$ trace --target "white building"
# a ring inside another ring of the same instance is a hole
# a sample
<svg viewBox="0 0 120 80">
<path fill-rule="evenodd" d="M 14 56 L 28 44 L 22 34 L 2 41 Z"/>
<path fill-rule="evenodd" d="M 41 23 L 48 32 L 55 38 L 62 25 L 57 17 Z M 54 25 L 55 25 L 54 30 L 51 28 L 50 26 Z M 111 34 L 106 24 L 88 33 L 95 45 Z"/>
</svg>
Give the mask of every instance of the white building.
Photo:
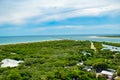
<svg viewBox="0 0 120 80">
<path fill-rule="evenodd" d="M 19 61 L 11 59 L 5 59 L 1 61 L 2 65 L 1 63 L 1 67 L 14 67 L 18 66 L 19 62 L 20 63 L 24 61 Z"/>
<path fill-rule="evenodd" d="M 114 72 L 104 70 L 100 73 L 108 79 L 106 80 L 112 80 L 113 78 L 113 76 Z"/>
</svg>

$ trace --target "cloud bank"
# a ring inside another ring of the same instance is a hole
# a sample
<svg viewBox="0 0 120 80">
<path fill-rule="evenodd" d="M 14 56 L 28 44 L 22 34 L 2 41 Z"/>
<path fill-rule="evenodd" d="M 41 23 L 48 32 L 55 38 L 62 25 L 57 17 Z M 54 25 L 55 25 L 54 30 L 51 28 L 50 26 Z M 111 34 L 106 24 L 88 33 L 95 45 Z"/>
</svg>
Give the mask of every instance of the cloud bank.
<svg viewBox="0 0 120 80">
<path fill-rule="evenodd" d="M 113 16 L 117 15 L 120 11 L 119 1 L 120 3 L 120 1 L 116 0 L 83 0 L 19 0 L 21 1 L 15 0 L 2 0 L 0 3 L 0 24 L 8 23 L 17 24 L 21 24 L 26 23 L 30 21 L 35 23 L 46 22 L 44 21 L 59 20 L 63 20 L 69 18 L 84 16 L 97 16 L 108 15 Z"/>
<path fill-rule="evenodd" d="M 120 27 L 119 29 L 120 23 L 119 24 L 120 20 L 120 0 L 0 0 L 0 32 L 1 32 L 0 36 L 9 35 L 34 35 L 61 34 L 106 34 L 120 34 Z"/>
</svg>

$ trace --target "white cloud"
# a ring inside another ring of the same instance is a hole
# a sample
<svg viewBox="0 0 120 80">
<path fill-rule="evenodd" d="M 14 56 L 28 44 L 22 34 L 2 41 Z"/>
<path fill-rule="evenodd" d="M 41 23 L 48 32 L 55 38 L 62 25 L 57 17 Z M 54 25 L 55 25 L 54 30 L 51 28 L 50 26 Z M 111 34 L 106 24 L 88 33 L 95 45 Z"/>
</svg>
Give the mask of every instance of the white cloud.
<svg viewBox="0 0 120 80">
<path fill-rule="evenodd" d="M 111 12 L 112 10 L 112 16 L 116 11 L 120 11 L 120 7 L 119 5 L 120 1 L 116 0 L 84 0 L 23 0 L 19 1 L 15 0 L 8 1 L 10 0 L 3 0 L 5 1 L 1 1 L 0 6 L 0 22 L 1 24 L 5 23 L 9 23 L 18 24 L 25 23 L 31 19 L 33 18 L 35 19 L 34 22 L 40 22 L 52 20 L 60 20 L 74 17 L 85 16 L 96 16 L 103 15 L 108 14 L 106 15 L 111 15 L 110 11 Z"/>
<path fill-rule="evenodd" d="M 103 7 L 99 7 L 93 8 L 95 7 L 91 8 L 77 9 L 69 12 L 63 13 L 54 14 L 48 15 L 43 15 L 44 17 L 43 18 L 38 20 L 37 22 L 47 21 L 52 20 L 61 20 L 69 18 L 77 17 L 84 16 L 97 16 L 108 15 L 112 15 L 113 17 L 114 12 L 111 12 L 115 10 L 118 11 L 119 9 L 119 7 L 111 6 L 105 6 Z"/>
</svg>

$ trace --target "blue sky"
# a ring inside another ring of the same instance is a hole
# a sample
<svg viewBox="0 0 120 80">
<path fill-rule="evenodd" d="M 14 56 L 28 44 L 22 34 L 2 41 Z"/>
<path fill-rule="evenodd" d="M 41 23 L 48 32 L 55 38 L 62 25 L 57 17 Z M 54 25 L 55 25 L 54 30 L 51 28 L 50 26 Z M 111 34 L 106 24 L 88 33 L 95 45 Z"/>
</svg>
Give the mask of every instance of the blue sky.
<svg viewBox="0 0 120 80">
<path fill-rule="evenodd" d="M 120 5 L 119 7 L 120 1 L 118 0 L 18 0 L 0 0 L 0 36 L 7 36 L 26 35 L 58 35 L 81 34 L 120 34 Z"/>
</svg>

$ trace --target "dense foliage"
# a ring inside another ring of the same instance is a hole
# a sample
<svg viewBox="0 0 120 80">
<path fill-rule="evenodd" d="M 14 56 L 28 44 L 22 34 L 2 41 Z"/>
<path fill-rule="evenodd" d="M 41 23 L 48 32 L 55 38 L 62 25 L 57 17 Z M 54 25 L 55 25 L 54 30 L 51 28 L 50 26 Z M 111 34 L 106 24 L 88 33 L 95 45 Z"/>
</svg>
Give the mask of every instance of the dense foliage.
<svg viewBox="0 0 120 80">
<path fill-rule="evenodd" d="M 91 49 L 91 42 L 89 41 L 83 41 L 65 40 L 61 40 L 57 41 L 47 41 L 43 42 L 27 43 L 21 44 L 5 45 L 1 45 L 0 48 L 0 61 L 4 59 L 8 59 L 23 60 L 24 62 L 19 65 L 19 66 L 11 68 L 12 67 L 0 68 L 0 80 L 70 80 L 74 79 L 79 80 L 106 80 L 102 77 L 96 78 L 95 72 L 99 70 L 99 71 L 105 69 L 109 68 L 116 69 L 120 66 L 120 62 L 119 57 L 120 59 L 120 54 L 116 54 L 115 56 L 115 53 L 108 50 L 100 50 L 101 48 L 101 44 L 103 43 L 94 42 L 95 46 L 98 50 L 97 52 Z M 91 72 L 84 70 L 85 66 L 86 68 L 87 66 L 91 66 L 93 67 Z M 82 60 L 84 63 L 84 65 L 76 65 L 81 62 Z M 91 54 L 85 54 L 82 52 L 86 52 Z M 16 54 L 11 54 L 14 53 Z"/>
</svg>

